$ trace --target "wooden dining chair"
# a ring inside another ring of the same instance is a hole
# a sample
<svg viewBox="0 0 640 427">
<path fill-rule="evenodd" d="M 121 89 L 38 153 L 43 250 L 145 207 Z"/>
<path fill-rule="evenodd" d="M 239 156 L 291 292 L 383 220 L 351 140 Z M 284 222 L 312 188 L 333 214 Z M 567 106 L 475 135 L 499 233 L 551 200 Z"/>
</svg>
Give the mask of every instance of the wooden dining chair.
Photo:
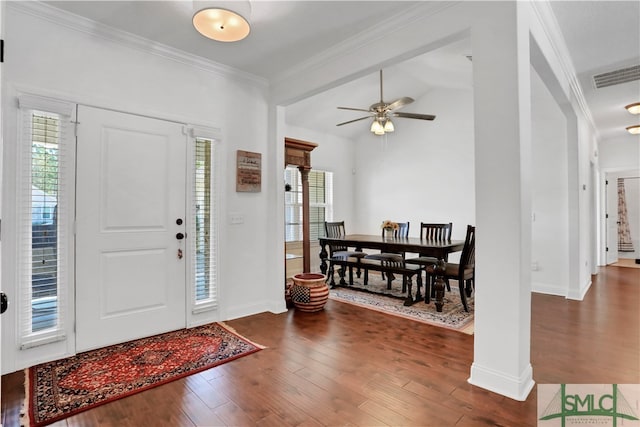
<svg viewBox="0 0 640 427">
<path fill-rule="evenodd" d="M 378 260 L 384 262 L 404 262 L 404 253 L 380 252 L 382 253 L 368 255 L 364 258 L 369 259 Z M 401 238 L 408 238 L 409 234 L 410 222 L 398 222 L 398 228 L 394 230 L 393 237 L 394 239 Z M 384 272 L 381 273 L 383 281 L 385 278 L 385 274 Z M 403 283 L 403 292 L 404 292 L 407 284 Z M 385 237 L 385 232 L 383 228 L 382 233 L 382 237 Z M 394 280 L 394 276 L 390 276 L 390 281 Z"/>
<path fill-rule="evenodd" d="M 468 225 L 465 241 L 459 263 L 446 263 L 443 279 L 449 288 L 449 280 L 453 279 L 458 281 L 461 300 L 465 311 L 469 312 L 467 298 L 470 297 L 475 287 L 475 226 Z M 431 265 L 426 268 L 430 275 L 435 275 L 435 265 Z"/>
<path fill-rule="evenodd" d="M 452 222 L 448 223 L 427 223 L 421 222 L 420 231 L 420 239 L 423 240 L 438 241 L 447 242 L 451 240 L 452 230 L 453 225 Z M 414 264 L 421 265 L 425 267 L 437 264 L 438 259 L 426 254 L 419 254 L 419 257 L 408 258 L 404 261 L 408 264 Z M 425 284 L 429 283 L 429 280 L 433 281 L 433 279 L 427 272 Z M 450 292 L 450 286 L 446 287 Z M 447 261 L 446 257 L 443 261 Z"/>
<path fill-rule="evenodd" d="M 328 244 L 329 250 L 329 258 L 338 257 L 348 257 L 363 258 L 367 256 L 367 253 L 353 250 L 343 244 L 335 243 Z M 325 228 L 326 237 L 331 238 L 342 238 L 346 236 L 346 230 L 344 221 L 328 222 L 326 220 L 324 224 Z M 334 263 L 330 261 L 329 268 L 329 273 L 327 276 L 327 280 L 334 275 Z M 358 268 L 356 273 L 358 278 L 360 277 L 361 273 L 360 269 Z M 352 267 L 349 267 L 349 277 L 352 278 Z M 344 272 L 340 270 L 339 274 L 341 278 L 344 278 Z"/>
</svg>

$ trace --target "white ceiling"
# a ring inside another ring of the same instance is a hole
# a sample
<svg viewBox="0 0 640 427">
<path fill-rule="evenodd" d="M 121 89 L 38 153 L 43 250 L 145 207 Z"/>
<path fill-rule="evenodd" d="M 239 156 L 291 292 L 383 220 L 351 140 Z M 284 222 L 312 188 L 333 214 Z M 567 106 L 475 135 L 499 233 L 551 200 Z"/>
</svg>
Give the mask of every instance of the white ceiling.
<svg viewBox="0 0 640 427">
<path fill-rule="evenodd" d="M 251 33 L 247 39 L 231 44 L 212 41 L 196 33 L 191 24 L 194 4 L 190 1 L 52 1 L 46 3 L 103 24 L 243 71 L 273 81 L 288 70 L 351 37 L 367 33 L 395 15 L 409 13 L 421 3 L 404 1 L 274 1 L 253 0 L 251 4 Z M 623 127 L 639 122 L 638 118 L 630 116 L 622 107 L 627 104 L 640 101 L 640 81 L 595 90 L 591 81 L 592 75 L 622 67 L 640 64 L 640 1 L 552 1 L 551 6 L 560 25 L 588 105 L 599 133 L 603 139 L 630 138 Z M 464 56 L 471 54 L 468 39 L 384 69 L 384 100 L 388 102 L 402 96 L 418 98 L 435 86 L 471 87 L 471 63 Z M 326 125 L 361 117 L 358 112 L 337 110 L 337 106 L 364 108 L 379 100 L 378 73 L 371 74 L 287 107 L 287 122 L 301 126 L 313 127 L 321 124 L 321 128 L 349 138 L 367 127 L 366 121 L 329 129 Z M 417 111 L 409 104 L 402 111 L 437 115 L 437 111 Z"/>
</svg>

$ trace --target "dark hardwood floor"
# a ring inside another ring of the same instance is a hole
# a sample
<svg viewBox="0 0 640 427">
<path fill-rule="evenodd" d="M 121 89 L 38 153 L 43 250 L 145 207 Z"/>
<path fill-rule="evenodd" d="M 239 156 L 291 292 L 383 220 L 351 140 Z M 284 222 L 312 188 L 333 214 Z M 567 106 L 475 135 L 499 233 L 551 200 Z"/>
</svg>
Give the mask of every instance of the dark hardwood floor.
<svg viewBox="0 0 640 427">
<path fill-rule="evenodd" d="M 59 422 L 53 426 L 324 426 L 376 426 L 380 425 L 447 426 L 536 426 L 536 388 L 525 402 L 518 402 L 467 384 L 473 356 L 473 337 L 329 300 L 323 312 L 308 314 L 292 311 L 279 315 L 266 313 L 226 322 L 241 334 L 268 347 L 262 351 L 198 374 L 110 403 Z M 534 294 L 532 300 L 532 333 L 531 360 L 536 383 L 640 383 L 640 269 L 608 267 L 601 269 L 583 302 L 571 301 L 561 297 Z M 2 376 L 2 424 L 7 427 L 19 425 L 19 412 L 23 397 L 22 372 Z"/>
</svg>

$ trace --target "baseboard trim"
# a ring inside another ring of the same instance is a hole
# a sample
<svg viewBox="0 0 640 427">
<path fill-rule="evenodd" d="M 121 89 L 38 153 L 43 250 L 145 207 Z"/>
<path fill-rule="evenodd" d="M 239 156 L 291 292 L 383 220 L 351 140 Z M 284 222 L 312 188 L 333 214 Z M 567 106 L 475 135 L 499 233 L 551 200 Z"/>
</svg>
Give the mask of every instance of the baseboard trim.
<svg viewBox="0 0 640 427">
<path fill-rule="evenodd" d="M 592 282 L 593 281 L 589 280 L 584 287 L 577 291 L 572 291 L 570 288 L 566 298 L 569 299 L 581 301 L 585 298 L 584 297 L 590 288 Z"/>
<path fill-rule="evenodd" d="M 532 292 L 551 295 L 566 297 L 567 293 L 566 292 L 566 288 L 562 288 L 554 285 L 537 282 L 532 282 Z"/>
<path fill-rule="evenodd" d="M 485 367 L 480 366 L 474 362 L 471 368 L 471 375 L 467 382 L 473 385 L 499 394 L 517 401 L 525 401 L 533 388 L 535 383 L 532 377 L 532 368 L 529 363 L 519 377 L 514 376 Z"/>
</svg>

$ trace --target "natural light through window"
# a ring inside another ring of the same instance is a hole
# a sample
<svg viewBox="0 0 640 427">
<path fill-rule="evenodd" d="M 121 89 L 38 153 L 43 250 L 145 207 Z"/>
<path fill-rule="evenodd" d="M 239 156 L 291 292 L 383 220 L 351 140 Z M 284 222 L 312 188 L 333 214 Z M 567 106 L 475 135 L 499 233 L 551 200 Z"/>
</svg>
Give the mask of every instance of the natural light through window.
<svg viewBox="0 0 640 427">
<path fill-rule="evenodd" d="M 21 347 L 26 348 L 64 338 L 64 320 L 66 293 L 68 288 L 67 243 L 68 230 L 62 225 L 68 216 L 65 207 L 66 193 L 65 178 L 68 149 L 66 145 L 65 132 L 69 117 L 46 111 L 26 109 L 21 112 L 23 135 L 20 143 L 22 164 L 20 178 L 20 205 L 19 260 L 21 268 L 20 277 L 20 327 Z"/>
<path fill-rule="evenodd" d="M 309 174 L 309 204 L 310 242 L 324 236 L 324 222 L 332 220 L 333 212 L 333 173 L 324 171 L 311 170 Z M 290 186 L 290 190 L 285 192 L 285 234 L 287 242 L 302 241 L 302 221 L 303 217 L 302 206 L 302 185 L 300 171 L 295 167 L 286 167 L 285 172 L 285 182 Z"/>
<path fill-rule="evenodd" d="M 192 263 L 194 282 L 194 303 L 196 307 L 208 307 L 215 306 L 217 297 L 216 293 L 215 242 L 215 193 L 214 145 L 212 139 L 196 138 L 193 160 L 193 174 L 192 231 L 193 239 L 191 239 L 193 252 Z"/>
</svg>

